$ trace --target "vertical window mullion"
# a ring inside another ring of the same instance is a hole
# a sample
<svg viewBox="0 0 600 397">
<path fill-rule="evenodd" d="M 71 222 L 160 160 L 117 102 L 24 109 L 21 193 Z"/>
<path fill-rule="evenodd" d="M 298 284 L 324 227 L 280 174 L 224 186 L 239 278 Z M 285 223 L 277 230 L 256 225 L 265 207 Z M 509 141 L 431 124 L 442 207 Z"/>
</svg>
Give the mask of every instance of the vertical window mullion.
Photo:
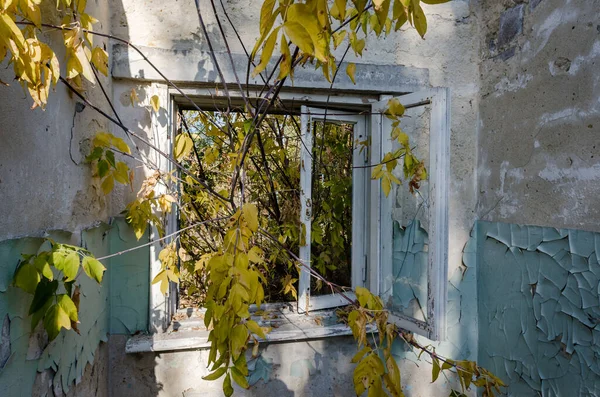
<svg viewBox="0 0 600 397">
<path fill-rule="evenodd" d="M 312 152 L 313 144 L 312 121 L 307 106 L 301 106 L 301 137 L 303 144 L 301 144 L 300 194 L 301 209 L 300 210 L 301 236 L 299 246 L 299 258 L 305 266 L 300 271 L 298 299 L 298 312 L 307 312 L 310 301 L 310 274 L 308 269 L 311 265 L 311 228 L 312 206 Z"/>
</svg>

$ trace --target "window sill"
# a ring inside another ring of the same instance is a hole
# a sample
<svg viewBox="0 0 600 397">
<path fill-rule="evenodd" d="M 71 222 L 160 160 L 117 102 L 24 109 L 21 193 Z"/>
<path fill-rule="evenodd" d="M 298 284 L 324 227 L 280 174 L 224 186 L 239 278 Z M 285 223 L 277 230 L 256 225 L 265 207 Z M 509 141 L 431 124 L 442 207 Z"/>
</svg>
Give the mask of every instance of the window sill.
<svg viewBox="0 0 600 397">
<path fill-rule="evenodd" d="M 300 314 L 293 312 L 285 305 L 277 305 L 264 311 L 262 315 L 253 315 L 252 319 L 264 327 L 273 327 L 264 340 L 257 337 L 260 342 L 274 343 L 291 342 L 340 336 L 351 335 L 352 331 L 347 325 L 337 322 L 337 317 L 334 310 L 315 311 L 308 314 Z M 164 352 L 171 351 L 206 349 L 210 347 L 208 339 L 209 334 L 204 325 L 204 310 L 185 310 L 179 311 L 171 327 L 164 333 L 148 335 L 142 334 L 131 337 L 126 343 L 126 353 Z M 369 329 L 369 331 L 376 331 L 376 329 Z"/>
</svg>

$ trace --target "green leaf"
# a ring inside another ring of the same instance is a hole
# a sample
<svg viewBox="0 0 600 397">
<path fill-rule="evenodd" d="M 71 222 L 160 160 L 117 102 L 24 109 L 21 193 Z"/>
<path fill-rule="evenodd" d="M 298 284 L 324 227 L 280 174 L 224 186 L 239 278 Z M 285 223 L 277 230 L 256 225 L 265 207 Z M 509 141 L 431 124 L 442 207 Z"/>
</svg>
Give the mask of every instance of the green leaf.
<svg viewBox="0 0 600 397">
<path fill-rule="evenodd" d="M 242 374 L 236 367 L 232 367 L 231 370 L 231 374 L 233 378 L 234 381 L 241 387 L 248 390 L 249 386 L 248 381 L 246 377 L 242 375 Z"/>
<path fill-rule="evenodd" d="M 34 265 L 39 272 L 41 272 L 44 277 L 52 281 L 54 277 L 52 270 L 49 263 L 50 259 L 49 253 L 43 252 L 37 256 L 34 260 Z"/>
<path fill-rule="evenodd" d="M 226 397 L 230 397 L 233 394 L 234 390 L 232 386 L 231 378 L 230 374 L 227 374 L 223 384 L 223 390 Z"/>
<path fill-rule="evenodd" d="M 218 368 L 217 370 L 206 376 L 202 377 L 202 379 L 211 381 L 214 380 L 218 379 L 227 371 L 227 367 L 225 366 Z"/>
<path fill-rule="evenodd" d="M 233 328 L 230 335 L 231 345 L 231 349 L 232 357 L 235 361 L 238 358 L 246 344 L 248 336 L 248 331 L 243 325 L 239 324 Z"/>
<path fill-rule="evenodd" d="M 99 160 L 97 166 L 97 171 L 98 177 L 103 178 L 107 173 L 109 169 L 109 162 L 106 160 Z"/>
<path fill-rule="evenodd" d="M 65 256 L 62 256 L 58 262 L 54 261 L 54 265 L 58 270 L 62 271 L 67 281 L 71 281 L 75 279 L 79 268 L 80 258 L 78 252 L 71 252 Z"/>
<path fill-rule="evenodd" d="M 44 278 L 40 282 L 37 287 L 31 304 L 29 310 L 30 315 L 38 311 L 52 298 L 58 287 L 58 280 L 50 281 Z"/>
<path fill-rule="evenodd" d="M 88 276 L 92 279 L 96 280 L 99 284 L 102 282 L 103 274 L 106 269 L 98 260 L 89 256 L 83 257 L 82 265 L 83 269 Z"/>
<path fill-rule="evenodd" d="M 30 294 L 34 294 L 37 286 L 40 281 L 40 276 L 38 271 L 35 266 L 29 263 L 25 263 L 20 266 L 17 271 L 15 275 L 14 281 L 14 285 L 19 288 Z"/>
<path fill-rule="evenodd" d="M 421 6 L 417 3 L 414 8 L 413 13 L 413 19 L 414 25 L 417 31 L 420 35 L 423 38 L 427 30 L 427 21 L 425 15 Z"/>
<path fill-rule="evenodd" d="M 44 327 L 48 333 L 49 341 L 54 340 L 59 333 L 62 328 L 71 329 L 71 322 L 69 316 L 61 306 L 57 304 L 50 306 L 44 317 Z"/>
<path fill-rule="evenodd" d="M 77 308 L 75 304 L 69 296 L 65 294 L 57 295 L 57 303 L 65 312 L 71 321 L 76 322 L 78 321 L 78 313 Z"/>
<path fill-rule="evenodd" d="M 439 376 L 440 372 L 441 369 L 439 360 L 437 357 L 433 357 L 432 379 L 432 383 L 436 381 Z"/>
<path fill-rule="evenodd" d="M 105 155 L 106 159 L 106 160 L 113 169 L 116 165 L 114 153 L 112 150 L 107 150 Z"/>
<path fill-rule="evenodd" d="M 42 307 L 34 313 L 32 314 L 31 325 L 31 331 L 33 332 L 39 323 L 46 313 L 48 309 L 52 304 L 52 299 L 48 299 Z"/>
</svg>

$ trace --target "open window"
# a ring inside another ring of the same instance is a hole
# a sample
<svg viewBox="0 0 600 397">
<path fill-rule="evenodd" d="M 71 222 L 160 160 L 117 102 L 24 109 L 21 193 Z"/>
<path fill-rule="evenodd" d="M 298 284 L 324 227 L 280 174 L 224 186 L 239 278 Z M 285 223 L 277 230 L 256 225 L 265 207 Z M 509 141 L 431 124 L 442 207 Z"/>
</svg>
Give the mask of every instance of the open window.
<svg viewBox="0 0 600 397">
<path fill-rule="evenodd" d="M 398 326 L 435 340 L 444 340 L 447 291 L 448 235 L 448 205 L 449 155 L 450 131 L 448 89 L 431 89 L 425 91 L 397 97 L 406 110 L 400 127 L 409 137 L 412 148 L 418 158 L 424 160 L 429 179 L 421 182 L 420 188 L 412 193 L 406 185 L 395 186 L 387 197 L 383 193 L 379 182 L 371 182 L 370 229 L 370 284 L 373 291 L 378 291 L 390 313 L 390 317 Z M 371 163 L 381 163 L 384 154 L 396 148 L 397 143 L 390 138 L 391 121 L 383 115 L 390 97 L 373 104 Z M 399 162 L 394 171 L 401 180 L 403 162 Z"/>
<path fill-rule="evenodd" d="M 365 115 L 302 106 L 302 139 L 304 143 L 302 148 L 300 178 L 301 227 L 304 240 L 300 242 L 299 257 L 305 266 L 300 270 L 298 308 L 299 313 L 339 306 L 348 305 L 347 298 L 356 299 L 350 289 L 345 298 L 338 294 L 315 294 L 311 284 L 315 283 L 315 278 L 310 275 L 311 270 L 323 274 L 317 269 L 324 256 L 329 264 L 320 264 L 342 272 L 335 284 L 353 288 L 364 285 L 366 278 L 366 236 L 365 230 L 367 211 L 367 156 L 368 138 Z M 333 228 L 338 230 L 329 230 L 330 235 L 336 237 L 337 244 L 331 243 L 328 247 L 318 244 L 324 228 Z"/>
<path fill-rule="evenodd" d="M 353 288 L 363 286 L 380 295 L 391 313 L 390 319 L 403 328 L 435 340 L 444 339 L 448 249 L 449 97 L 447 89 L 430 89 L 395 97 L 407 108 L 400 127 L 408 134 L 416 156 L 426 162 L 428 177 L 414 194 L 406 185 L 395 186 L 387 197 L 383 194 L 380 181 L 371 179 L 373 167 L 383 161 L 383 156 L 398 144 L 391 139 L 391 121 L 384 116 L 390 97 L 367 94 L 355 95 L 340 95 L 281 92 L 280 99 L 287 107 L 272 114 L 274 124 L 280 123 L 287 133 L 277 145 L 282 144 L 298 159 L 296 164 L 282 162 L 274 172 L 281 172 L 286 167 L 297 167 L 298 174 L 276 189 L 280 199 L 294 201 L 298 208 L 290 212 L 298 221 L 295 233 L 291 232 L 289 239 L 297 241 L 296 250 L 305 267 L 301 267 L 296 285 L 298 297 L 293 306 L 296 315 L 347 305 L 348 301 L 311 277 L 313 271 L 341 286 L 348 287 L 347 297 L 354 298 Z M 182 291 L 172 284 L 168 298 L 164 298 L 154 285 L 150 299 L 152 321 L 165 325 L 178 310 Z M 213 112 L 219 93 L 206 89 L 191 89 L 187 92 L 203 108 Z M 339 248 L 332 256 L 323 240 L 323 233 L 333 222 L 340 240 Z M 171 107 L 173 133 L 183 131 L 177 120 L 178 109 L 190 109 L 186 102 L 174 95 Z M 298 330 L 293 338 L 300 338 L 297 333 L 314 337 L 345 334 L 338 323 L 335 330 L 321 330 L 317 332 Z M 290 296 L 282 298 L 280 283 L 272 286 L 275 294 L 266 302 L 289 302 Z M 186 348 L 207 346 L 204 335 L 191 341 L 177 342 Z M 279 327 L 268 340 L 285 340 L 289 337 Z M 210 148 L 212 142 L 207 139 L 205 150 L 200 151 L 202 156 L 220 156 Z M 333 151 L 323 152 L 322 148 L 328 146 L 332 137 L 337 146 Z M 152 350 L 160 350 L 159 339 L 152 338 Z M 164 349 L 180 347 L 167 338 Z M 395 173 L 403 181 L 401 160 Z M 181 220 L 171 219 L 170 225 L 183 227 Z M 152 276 L 160 266 L 155 259 Z M 260 198 L 269 200 L 264 193 Z"/>
</svg>

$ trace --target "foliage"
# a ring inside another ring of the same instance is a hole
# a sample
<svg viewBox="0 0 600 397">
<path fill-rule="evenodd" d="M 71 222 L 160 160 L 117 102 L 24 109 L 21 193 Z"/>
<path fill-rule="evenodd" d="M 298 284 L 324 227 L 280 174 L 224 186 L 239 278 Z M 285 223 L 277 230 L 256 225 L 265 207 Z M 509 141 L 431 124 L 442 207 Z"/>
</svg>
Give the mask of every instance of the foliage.
<svg viewBox="0 0 600 397">
<path fill-rule="evenodd" d="M 244 105 L 235 109 L 224 84 L 228 103 L 225 111 L 208 112 L 197 107 L 189 126 L 181 114 L 184 129 L 175 137 L 173 158 L 128 129 L 96 106 L 91 106 L 119 126 L 131 139 L 138 139 L 173 163 L 178 172 L 165 172 L 144 159 L 140 159 L 121 138 L 102 131 L 95 136 L 88 161 L 104 195 L 110 193 L 116 183 L 132 185 L 133 174 L 124 161 L 117 161 L 116 155 L 133 157 L 152 171 L 126 209 L 127 219 L 139 240 L 150 223 L 158 229 L 161 241 L 168 240 L 159 255 L 162 268 L 152 281 L 166 294 L 170 283 L 183 282 L 200 294 L 206 308 L 205 325 L 209 330 L 211 372 L 204 380 L 224 378 L 223 389 L 226 396 L 233 394 L 232 382 L 248 388 L 245 350 L 254 342 L 253 354 L 257 354 L 258 337 L 264 340 L 268 331 L 250 318 L 249 305 L 260 305 L 266 299 L 290 296 L 297 300 L 296 275 L 303 265 L 294 254 L 308 232 L 300 227 L 299 183 L 303 142 L 299 138 L 298 117 L 278 102 L 278 92 L 297 67 L 315 65 L 332 84 L 349 49 L 360 57 L 366 50 L 368 36 L 383 37 L 409 24 L 423 37 L 428 26 L 421 4 L 440 4 L 448 0 L 263 0 L 260 16 L 259 38 L 249 56 L 253 75 L 261 77 L 266 84 L 257 101 L 248 97 L 238 80 Z M 18 82 L 27 89 L 36 107 L 45 108 L 51 87 L 61 81 L 87 104 L 91 104 L 81 93 L 88 84 L 100 83 L 96 72 L 108 75 L 108 54 L 99 46 L 94 47 L 92 25 L 97 21 L 85 12 L 86 0 L 58 0 L 57 7 L 62 23 L 42 25 L 41 0 L 0 0 L 0 59 L 8 52 Z M 314 260 L 312 277 L 342 295 L 348 279 L 350 255 L 352 156 L 347 155 L 357 144 L 344 126 L 325 125 L 315 128 L 315 163 L 313 218 L 310 243 Z M 444 371 L 455 371 L 465 392 L 473 384 L 484 389 L 484 395 L 492 396 L 503 383 L 474 362 L 442 359 L 432 348 L 419 345 L 411 335 L 390 324 L 381 299 L 363 288 L 356 288 L 356 298 L 346 319 L 359 345 L 353 381 L 357 394 L 403 396 L 399 369 L 391 349 L 394 340 L 401 339 L 432 358 L 434 382 Z M 15 274 L 14 285 L 34 295 L 30 310 L 33 328 L 42 320 L 51 340 L 64 328 L 77 330 L 79 287 L 72 288 L 80 269 L 100 284 L 105 269 L 86 249 L 49 242 L 50 247 L 34 256 L 24 256 Z M 392 137 L 401 147 L 384 155 L 380 164 L 372 164 L 372 179 L 379 179 L 386 197 L 400 180 L 392 173 L 402 158 L 403 172 L 412 193 L 428 175 L 424 165 L 413 153 L 408 137 L 399 126 L 405 108 L 396 100 L 389 101 L 385 115 L 392 122 Z M 61 67 L 53 49 L 36 38 L 42 26 L 61 28 L 66 52 L 65 77 L 60 76 Z M 175 238 L 164 235 L 165 218 L 177 206 L 183 227 Z M 357 64 L 349 63 L 344 70 L 352 81 L 356 81 Z M 152 96 L 147 111 L 160 112 L 159 98 Z M 270 76 L 266 72 L 273 55 L 280 55 Z M 131 106 L 138 106 L 139 99 L 135 90 L 130 93 Z M 210 47 L 210 40 L 199 9 L 198 17 Z M 378 330 L 379 342 L 371 330 Z"/>
<path fill-rule="evenodd" d="M 78 333 L 78 320 L 80 288 L 75 283 L 81 270 L 90 278 L 101 284 L 105 268 L 90 252 L 83 248 L 56 242 L 48 238 L 35 255 L 23 255 L 14 275 L 13 285 L 32 295 L 33 299 L 28 312 L 32 317 L 31 328 L 32 332 L 41 321 L 51 341 L 59 334 L 62 327 L 68 330 L 72 329 Z"/>
</svg>

